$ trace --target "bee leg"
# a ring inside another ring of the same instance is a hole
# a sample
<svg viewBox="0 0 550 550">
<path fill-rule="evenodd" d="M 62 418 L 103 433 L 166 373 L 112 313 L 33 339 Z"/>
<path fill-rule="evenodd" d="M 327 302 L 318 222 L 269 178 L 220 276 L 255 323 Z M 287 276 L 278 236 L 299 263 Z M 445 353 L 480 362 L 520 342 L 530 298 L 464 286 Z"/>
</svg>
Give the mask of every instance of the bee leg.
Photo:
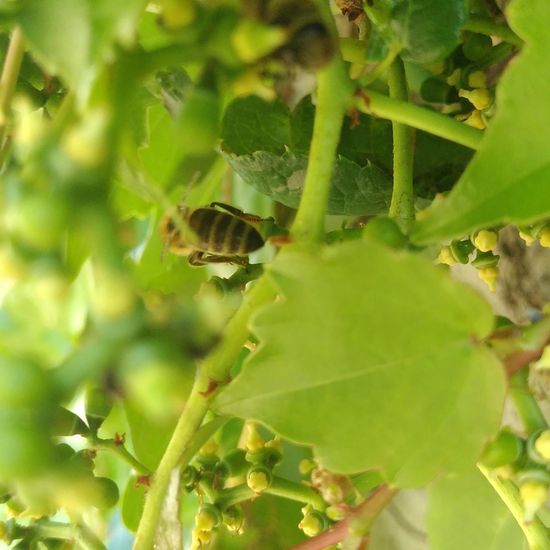
<svg viewBox="0 0 550 550">
<path fill-rule="evenodd" d="M 212 263 L 227 263 L 240 266 L 246 269 L 248 267 L 249 263 L 248 257 L 234 256 L 228 256 L 208 254 L 203 251 L 195 251 L 188 256 L 188 263 L 193 266 L 203 266 Z"/>
<path fill-rule="evenodd" d="M 221 208 L 242 219 L 251 222 L 274 221 L 272 217 L 267 218 L 263 218 L 255 215 L 246 213 L 239 209 L 230 205 L 220 202 L 213 202 L 209 204 L 212 207 L 217 207 Z"/>
<path fill-rule="evenodd" d="M 203 266 L 210 262 L 206 261 L 205 253 L 201 251 L 196 251 L 191 253 L 188 257 L 188 261 L 189 265 L 194 266 Z"/>
<path fill-rule="evenodd" d="M 204 261 L 208 263 L 226 263 L 240 266 L 246 269 L 249 265 L 249 261 L 248 257 L 242 256 L 234 256 L 212 255 L 208 255 L 204 257 Z"/>
</svg>

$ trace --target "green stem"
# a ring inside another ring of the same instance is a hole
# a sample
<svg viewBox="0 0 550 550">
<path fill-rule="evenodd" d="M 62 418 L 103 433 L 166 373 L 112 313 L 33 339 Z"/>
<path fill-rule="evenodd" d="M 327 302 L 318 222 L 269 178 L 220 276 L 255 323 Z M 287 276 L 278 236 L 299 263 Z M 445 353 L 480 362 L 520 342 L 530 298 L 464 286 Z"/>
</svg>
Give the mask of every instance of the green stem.
<svg viewBox="0 0 550 550">
<path fill-rule="evenodd" d="M 520 47 L 523 45 L 523 42 L 507 25 L 499 23 L 488 17 L 476 15 L 471 15 L 464 25 L 462 29 L 473 32 L 501 38 L 503 40 L 513 45 Z"/>
<path fill-rule="evenodd" d="M 539 518 L 536 515 L 531 522 L 527 523 L 524 520 L 524 510 L 519 496 L 519 492 L 512 481 L 502 479 L 482 465 L 478 464 L 478 468 L 495 490 L 507 507 L 522 530 L 528 542 L 530 550 L 550 550 L 550 537 L 548 531 Z"/>
<path fill-rule="evenodd" d="M 320 494 L 304 484 L 298 483 L 275 476 L 274 476 L 271 484 L 263 493 L 276 496 L 310 505 L 317 510 L 323 511 L 327 506 Z M 254 498 L 255 494 L 246 484 L 242 484 L 222 491 L 218 493 L 217 503 L 223 508 Z"/>
<path fill-rule="evenodd" d="M 520 417 L 525 426 L 526 430 L 530 434 L 540 429 L 546 429 L 548 425 L 544 417 L 540 408 L 528 386 L 528 369 L 522 369 L 514 374 L 510 379 L 509 392 Z"/>
<path fill-rule="evenodd" d="M 455 142 L 475 150 L 479 147 L 483 134 L 481 130 L 474 128 L 438 112 L 406 102 L 391 98 L 369 89 L 364 100 L 357 103 L 357 108 L 363 112 L 407 125 Z"/>
<path fill-rule="evenodd" d="M 295 501 L 301 502 L 310 505 L 317 510 L 323 511 L 327 506 L 320 494 L 304 484 L 294 482 L 278 477 L 274 477 L 270 486 L 265 491 L 265 493 Z"/>
<path fill-rule="evenodd" d="M 144 475 L 149 475 L 151 474 L 150 470 L 128 451 L 124 445 L 119 442 L 117 442 L 113 439 L 101 439 L 95 436 L 91 435 L 87 437 L 94 448 L 101 450 L 106 450 L 114 453 L 117 455 L 134 469 L 138 473 Z"/>
<path fill-rule="evenodd" d="M 397 219 L 407 234 L 415 219 L 414 204 L 413 181 L 414 137 L 414 130 L 409 126 L 393 121 L 392 125 L 393 131 L 393 190 L 389 213 L 390 217 Z M 396 100 L 406 102 L 409 98 L 404 65 L 400 57 L 396 57 L 389 70 L 388 81 L 390 97 Z"/>
<path fill-rule="evenodd" d="M 0 146 L 3 146 L 9 114 L 9 109 L 12 97 L 16 87 L 24 51 L 24 45 L 22 33 L 20 28 L 16 27 L 12 33 L 11 39 L 0 78 Z"/>
<path fill-rule="evenodd" d="M 262 277 L 247 293 L 240 308 L 228 324 L 223 339 L 218 346 L 204 361 L 185 407 L 166 450 L 154 475 L 147 496 L 142 516 L 135 539 L 134 550 L 151 550 L 153 546 L 157 525 L 166 491 L 170 480 L 171 472 L 180 465 L 184 467 L 198 449 L 192 444 L 209 408 L 211 402 L 216 393 L 217 385 L 226 381 L 230 370 L 238 356 L 249 333 L 248 324 L 251 314 L 259 307 L 271 301 L 276 294 L 268 278 Z"/>
<path fill-rule="evenodd" d="M 231 506 L 254 498 L 255 494 L 245 483 L 224 490 L 219 493 L 216 503 L 223 509 L 227 508 Z"/>
<path fill-rule="evenodd" d="M 355 38 L 343 37 L 339 39 L 340 51 L 343 59 L 348 62 L 360 64 L 368 64 L 374 62 L 368 59 L 367 52 L 367 44 L 365 41 Z"/>
<path fill-rule="evenodd" d="M 350 82 L 346 74 L 344 65 L 340 58 L 335 58 L 329 65 L 318 73 L 317 102 L 313 134 L 310 148 L 309 159 L 302 197 L 298 211 L 291 232 L 295 240 L 300 241 L 306 245 L 312 245 L 321 241 L 324 230 L 324 218 L 329 194 L 331 178 L 344 115 L 349 103 L 351 93 Z"/>
<path fill-rule="evenodd" d="M 76 539 L 78 545 L 84 550 L 107 550 L 107 548 L 101 541 L 86 525 L 82 524 L 78 524 L 76 527 L 77 536 Z"/>
</svg>

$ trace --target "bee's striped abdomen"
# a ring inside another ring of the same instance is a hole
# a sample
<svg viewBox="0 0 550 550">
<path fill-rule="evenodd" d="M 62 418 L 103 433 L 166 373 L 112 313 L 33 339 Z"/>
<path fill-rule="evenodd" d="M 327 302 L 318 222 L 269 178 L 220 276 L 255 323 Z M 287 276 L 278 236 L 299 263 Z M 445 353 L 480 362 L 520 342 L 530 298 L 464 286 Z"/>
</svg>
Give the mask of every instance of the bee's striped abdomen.
<svg viewBox="0 0 550 550">
<path fill-rule="evenodd" d="M 198 241 L 195 245 L 204 251 L 222 255 L 246 255 L 264 246 L 264 241 L 260 234 L 252 225 L 233 215 L 211 208 L 198 208 L 191 213 L 188 222 L 190 227 L 197 236 Z"/>
</svg>

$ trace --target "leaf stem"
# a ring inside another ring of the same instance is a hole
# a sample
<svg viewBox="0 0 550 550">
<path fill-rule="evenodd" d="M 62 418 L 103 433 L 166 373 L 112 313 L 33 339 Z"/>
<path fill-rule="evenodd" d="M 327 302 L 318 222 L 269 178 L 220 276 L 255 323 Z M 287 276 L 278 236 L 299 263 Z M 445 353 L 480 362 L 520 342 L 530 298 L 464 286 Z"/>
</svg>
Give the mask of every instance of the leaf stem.
<svg viewBox="0 0 550 550">
<path fill-rule="evenodd" d="M 524 512 L 518 490 L 512 481 L 499 478 L 498 476 L 482 465 L 478 464 L 478 468 L 500 497 L 510 511 L 526 537 L 530 550 L 550 550 L 550 537 L 548 531 L 541 521 L 536 515 L 531 522 L 526 523 L 524 519 Z"/>
<path fill-rule="evenodd" d="M 93 435 L 91 435 L 86 438 L 90 441 L 91 445 L 97 449 L 110 451 L 117 455 L 134 469 L 138 473 L 144 475 L 150 475 L 151 473 L 147 467 L 137 460 L 137 458 L 128 451 L 122 442 L 118 442 L 113 439 L 102 439 Z"/>
<path fill-rule="evenodd" d="M 340 58 L 336 57 L 329 65 L 318 72 L 317 102 L 315 120 L 303 193 L 295 220 L 291 232 L 295 240 L 307 245 L 311 245 L 321 242 L 324 230 L 324 218 L 329 195 L 331 178 L 344 115 L 349 103 L 351 95 L 351 85 L 346 73 L 344 65 Z"/>
<path fill-rule="evenodd" d="M 528 377 L 529 373 L 526 368 L 517 372 L 511 377 L 509 389 L 511 398 L 526 429 L 529 434 L 541 429 L 546 429 L 548 425 L 538 404 L 528 386 Z"/>
<path fill-rule="evenodd" d="M 134 550 L 151 550 L 153 546 L 157 525 L 166 491 L 170 480 L 171 472 L 178 466 L 185 466 L 204 442 L 197 446 L 196 437 L 200 434 L 199 430 L 219 385 L 226 382 L 231 368 L 241 350 L 242 346 L 248 335 L 248 324 L 251 314 L 259 307 L 274 299 L 275 291 L 267 278 L 263 277 L 247 293 L 240 308 L 228 324 L 223 338 L 217 347 L 206 359 L 201 367 L 191 393 L 166 450 L 154 475 L 147 495 L 143 512 L 134 543 Z"/>
<path fill-rule="evenodd" d="M 12 97 L 16 87 L 24 51 L 24 43 L 21 29 L 17 26 L 13 31 L 0 78 L 0 146 L 3 146 L 6 133 L 7 122 L 9 117 L 9 109 Z"/>
<path fill-rule="evenodd" d="M 280 477 L 274 476 L 271 484 L 263 493 L 276 496 L 310 505 L 317 510 L 323 511 L 326 507 L 326 504 L 320 494 L 304 484 L 294 482 Z M 222 491 L 218 493 L 217 504 L 224 508 L 254 498 L 255 494 L 246 484 L 242 484 Z"/>
<path fill-rule="evenodd" d="M 414 132 L 411 127 L 392 120 L 393 138 L 393 192 L 389 212 L 389 216 L 398 220 L 407 234 L 415 219 L 413 182 Z M 389 68 L 388 81 L 390 97 L 400 101 L 408 101 L 408 89 L 403 61 L 397 56 Z"/>
<path fill-rule="evenodd" d="M 395 99 L 369 89 L 363 94 L 363 100 L 357 102 L 357 108 L 362 112 L 382 118 L 405 124 L 460 144 L 473 149 L 478 149 L 484 132 L 437 112 L 403 101 Z"/>
<path fill-rule="evenodd" d="M 499 23 L 488 17 L 477 15 L 471 15 L 469 19 L 464 23 L 463 29 L 473 32 L 497 37 L 515 46 L 521 47 L 524 44 L 522 39 L 517 36 L 506 24 Z"/>
</svg>

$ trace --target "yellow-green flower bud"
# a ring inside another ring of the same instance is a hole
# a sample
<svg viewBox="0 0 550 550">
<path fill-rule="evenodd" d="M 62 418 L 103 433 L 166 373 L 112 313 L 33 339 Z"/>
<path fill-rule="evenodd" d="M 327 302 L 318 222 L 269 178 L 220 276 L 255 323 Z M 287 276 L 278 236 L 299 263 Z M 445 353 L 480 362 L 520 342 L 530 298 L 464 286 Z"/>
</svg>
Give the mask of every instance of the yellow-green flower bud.
<svg viewBox="0 0 550 550">
<path fill-rule="evenodd" d="M 193 529 L 192 536 L 192 543 L 191 548 L 192 550 L 197 549 L 197 550 L 202 549 L 210 544 L 212 537 L 212 531 L 205 531 L 195 528 L 197 529 Z"/>
<path fill-rule="evenodd" d="M 498 243 L 498 233 L 494 231 L 488 230 L 481 230 L 473 237 L 473 242 L 474 246 L 483 252 L 487 252 L 491 251 L 495 248 Z"/>
<path fill-rule="evenodd" d="M 200 454 L 205 455 L 216 455 L 218 450 L 218 444 L 214 439 L 210 439 L 200 450 Z"/>
<path fill-rule="evenodd" d="M 238 505 L 234 505 L 226 509 L 223 513 L 223 522 L 227 529 L 233 533 L 238 534 L 242 533 L 244 524 L 244 516 L 242 508 Z"/>
<path fill-rule="evenodd" d="M 498 278 L 499 274 L 499 270 L 498 266 L 490 266 L 488 267 L 483 267 L 478 270 L 479 277 L 488 285 L 489 289 L 493 292 L 496 290 L 496 282 Z"/>
<path fill-rule="evenodd" d="M 309 474 L 316 466 L 316 464 L 312 459 L 306 458 L 301 460 L 298 466 L 298 467 L 300 474 L 305 475 Z"/>
<path fill-rule="evenodd" d="M 221 515 L 217 507 L 211 504 L 206 504 L 201 507 L 198 512 L 195 516 L 195 525 L 197 530 L 202 531 L 211 531 L 219 525 L 221 520 Z"/>
<path fill-rule="evenodd" d="M 488 108 L 492 103 L 492 98 L 490 92 L 485 88 L 480 88 L 473 90 L 459 90 L 459 96 L 465 98 L 478 110 L 483 110 Z"/>
<path fill-rule="evenodd" d="M 306 512 L 301 522 L 300 522 L 298 526 L 308 537 L 313 537 L 325 530 L 327 523 L 325 517 L 317 511 Z"/>
<path fill-rule="evenodd" d="M 457 67 L 449 76 L 446 80 L 448 84 L 452 86 L 456 86 L 459 84 L 461 75 L 461 70 Z"/>
<path fill-rule="evenodd" d="M 540 359 L 533 364 L 536 369 L 541 370 L 546 370 L 550 369 L 550 346 L 546 346 L 544 349 Z"/>
<path fill-rule="evenodd" d="M 282 453 L 282 445 L 280 436 L 276 436 L 271 440 L 270 440 L 265 443 L 265 447 L 273 449 L 279 452 L 280 453 Z"/>
<path fill-rule="evenodd" d="M 347 511 L 345 505 L 338 504 L 327 507 L 325 513 L 330 520 L 335 521 L 340 521 L 346 517 Z"/>
<path fill-rule="evenodd" d="M 539 509 L 546 503 L 548 496 L 548 486 L 543 483 L 535 481 L 524 481 L 520 487 L 520 496 L 524 506 L 525 512 L 525 521 L 531 521 Z"/>
<path fill-rule="evenodd" d="M 481 129 L 485 129 L 486 125 L 479 110 L 475 110 L 465 119 L 464 123 L 475 128 Z"/>
<path fill-rule="evenodd" d="M 195 8 L 191 0 L 162 0 L 161 5 L 161 22 L 164 27 L 169 30 L 177 30 L 190 24 L 195 19 Z"/>
<path fill-rule="evenodd" d="M 473 71 L 468 76 L 468 85 L 473 88 L 485 88 L 487 81 L 485 73 L 482 71 Z"/>
<path fill-rule="evenodd" d="M 284 28 L 271 25 L 266 25 L 258 21 L 247 19 L 243 19 L 237 26 L 231 38 L 232 45 L 239 58 L 246 63 L 254 62 L 272 52 L 284 44 L 288 38 L 287 32 Z"/>
<path fill-rule="evenodd" d="M 538 238 L 540 245 L 546 248 L 550 248 L 550 227 L 546 227 L 539 233 Z"/>
<path fill-rule="evenodd" d="M 344 491 L 342 487 L 336 483 L 329 483 L 328 485 L 322 488 L 321 493 L 323 498 L 327 503 L 332 504 L 337 504 L 343 501 L 345 496 Z"/>
<path fill-rule="evenodd" d="M 435 75 L 439 75 L 442 74 L 445 69 L 445 63 L 441 61 L 441 62 L 434 63 L 426 67 L 428 71 Z"/>
<path fill-rule="evenodd" d="M 543 458 L 550 461 L 550 430 L 547 429 L 540 433 L 536 439 L 535 438 L 534 447 L 538 454 Z"/>
<path fill-rule="evenodd" d="M 525 242 L 527 246 L 531 246 L 534 242 L 535 241 L 534 237 L 525 232 L 521 230 L 519 230 L 519 235 L 521 239 Z"/>
<path fill-rule="evenodd" d="M 439 254 L 437 259 L 438 263 L 444 264 L 450 266 L 455 265 L 457 262 L 449 246 L 443 246 Z"/>
<path fill-rule="evenodd" d="M 514 476 L 516 472 L 513 466 L 509 464 L 505 464 L 507 465 L 504 465 L 494 469 L 494 473 L 499 477 L 503 479 L 513 479 Z"/>
<path fill-rule="evenodd" d="M 260 467 L 254 467 L 249 470 L 247 474 L 246 481 L 248 486 L 254 493 L 258 494 L 264 491 L 271 485 L 272 479 L 272 475 L 270 471 L 266 468 Z"/>
<path fill-rule="evenodd" d="M 265 443 L 265 439 L 261 436 L 257 429 L 256 425 L 253 423 L 247 423 L 245 427 L 246 437 L 245 445 L 248 451 L 255 451 L 260 449 L 264 447 Z"/>
</svg>

